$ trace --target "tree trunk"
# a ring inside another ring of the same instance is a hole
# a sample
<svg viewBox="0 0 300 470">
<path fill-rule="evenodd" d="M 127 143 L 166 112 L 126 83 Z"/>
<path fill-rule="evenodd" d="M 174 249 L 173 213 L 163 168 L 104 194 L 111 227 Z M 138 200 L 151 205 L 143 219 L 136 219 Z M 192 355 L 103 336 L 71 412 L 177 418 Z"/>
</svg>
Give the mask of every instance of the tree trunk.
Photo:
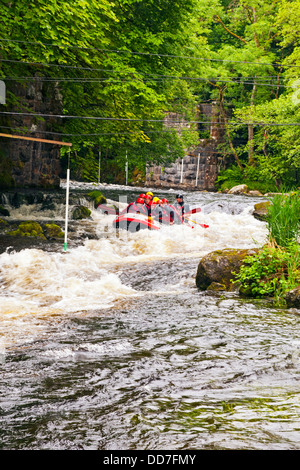
<svg viewBox="0 0 300 470">
<path fill-rule="evenodd" d="M 253 148 L 253 125 L 249 123 L 248 126 L 248 145 L 249 143 L 248 150 L 248 163 L 252 166 L 254 165 Z M 257 85 L 256 85 L 255 79 L 254 82 L 251 95 L 251 100 L 250 104 L 251 108 L 253 108 Z"/>
<path fill-rule="evenodd" d="M 230 148 L 237 164 L 240 169 L 243 169 L 242 163 L 241 163 L 233 145 L 227 120 L 226 113 L 223 100 L 224 96 L 224 88 L 220 87 L 219 94 L 220 111 L 223 119 L 225 130 L 228 140 Z"/>
</svg>

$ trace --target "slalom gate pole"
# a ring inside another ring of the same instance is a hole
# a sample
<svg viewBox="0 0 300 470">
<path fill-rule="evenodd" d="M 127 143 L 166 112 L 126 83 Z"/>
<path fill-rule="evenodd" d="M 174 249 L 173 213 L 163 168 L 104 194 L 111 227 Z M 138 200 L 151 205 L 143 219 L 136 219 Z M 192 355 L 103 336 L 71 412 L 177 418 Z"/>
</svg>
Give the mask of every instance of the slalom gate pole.
<svg viewBox="0 0 300 470">
<path fill-rule="evenodd" d="M 68 217 L 69 199 L 69 188 L 70 176 L 70 172 L 69 163 L 68 165 L 67 174 L 66 193 L 66 202 L 65 221 L 65 226 L 64 245 L 64 250 L 66 253 L 67 249 L 67 244 L 68 226 Z M 70 159 L 70 149 L 69 151 L 69 161 Z"/>
<path fill-rule="evenodd" d="M 183 170 L 184 158 L 182 158 L 181 167 L 181 173 L 180 182 L 182 185 L 183 181 Z"/>
<path fill-rule="evenodd" d="M 200 153 L 198 153 L 197 169 L 196 174 L 196 180 L 195 185 L 197 188 L 198 182 L 199 166 L 200 160 Z"/>
<path fill-rule="evenodd" d="M 128 161 L 127 150 L 126 153 L 126 157 L 125 170 L 126 186 L 128 185 Z"/>
</svg>

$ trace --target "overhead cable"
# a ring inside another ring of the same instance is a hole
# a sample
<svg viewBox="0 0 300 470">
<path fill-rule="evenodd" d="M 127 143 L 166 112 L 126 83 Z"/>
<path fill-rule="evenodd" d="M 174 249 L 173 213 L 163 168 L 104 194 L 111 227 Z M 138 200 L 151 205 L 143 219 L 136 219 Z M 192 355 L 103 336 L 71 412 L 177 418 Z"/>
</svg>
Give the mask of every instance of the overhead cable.
<svg viewBox="0 0 300 470">
<path fill-rule="evenodd" d="M 5 38 L 0 38 L 0 41 L 7 42 L 15 42 L 25 44 L 37 45 L 41 46 L 67 48 L 72 48 L 80 50 L 93 50 L 99 52 L 123 54 L 139 55 L 153 57 L 163 57 L 185 59 L 201 61 L 223 62 L 248 64 L 260 66 L 287 67 L 294 67 L 299 68 L 300 66 L 292 64 L 283 64 L 260 62 L 243 61 L 228 59 L 220 59 L 208 57 L 199 57 L 180 55 L 159 53 L 145 52 L 132 51 L 115 49 L 106 49 L 91 47 L 81 47 L 72 45 L 60 44 L 61 45 L 55 44 L 29 41 L 17 40 Z"/>
<path fill-rule="evenodd" d="M 113 117 L 89 116 L 60 115 L 58 114 L 32 113 L 19 112 L 9 111 L 0 111 L 0 114 L 5 115 L 29 116 L 38 117 L 46 117 L 62 119 L 79 119 L 90 120 L 113 121 L 138 122 L 166 122 L 166 119 L 149 119 L 135 118 Z M 258 122 L 248 122 L 244 123 L 236 122 L 231 124 L 239 126 L 239 125 L 268 126 L 300 126 L 300 123 L 280 123 Z M 207 124 L 216 125 L 220 124 L 219 122 L 203 121 L 191 121 L 175 120 L 171 119 L 171 123 L 176 124 L 174 123 L 195 124 Z"/>
</svg>

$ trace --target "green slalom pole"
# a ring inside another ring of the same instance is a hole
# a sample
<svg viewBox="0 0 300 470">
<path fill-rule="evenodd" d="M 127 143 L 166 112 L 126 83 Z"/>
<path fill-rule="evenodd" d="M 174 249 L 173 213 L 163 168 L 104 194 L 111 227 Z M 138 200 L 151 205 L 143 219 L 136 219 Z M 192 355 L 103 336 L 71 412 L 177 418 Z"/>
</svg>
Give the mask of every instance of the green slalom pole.
<svg viewBox="0 0 300 470">
<path fill-rule="evenodd" d="M 67 249 L 67 241 L 68 223 L 68 216 L 69 198 L 69 188 L 70 174 L 70 170 L 68 167 L 67 172 L 67 176 L 66 195 L 66 203 L 65 222 L 65 226 L 64 245 L 64 250 L 66 253 Z"/>
</svg>

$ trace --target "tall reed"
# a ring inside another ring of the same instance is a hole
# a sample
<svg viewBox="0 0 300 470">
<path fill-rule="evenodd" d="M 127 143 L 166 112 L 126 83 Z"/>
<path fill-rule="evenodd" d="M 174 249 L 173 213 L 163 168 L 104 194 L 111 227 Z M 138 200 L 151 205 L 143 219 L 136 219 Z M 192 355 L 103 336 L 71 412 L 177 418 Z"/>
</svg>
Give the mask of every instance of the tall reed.
<svg viewBox="0 0 300 470">
<path fill-rule="evenodd" d="M 267 218 L 268 227 L 270 240 L 275 242 L 278 246 L 286 247 L 291 243 L 296 243 L 300 233 L 300 196 L 299 192 L 288 193 L 275 195 L 269 207 Z"/>
</svg>

